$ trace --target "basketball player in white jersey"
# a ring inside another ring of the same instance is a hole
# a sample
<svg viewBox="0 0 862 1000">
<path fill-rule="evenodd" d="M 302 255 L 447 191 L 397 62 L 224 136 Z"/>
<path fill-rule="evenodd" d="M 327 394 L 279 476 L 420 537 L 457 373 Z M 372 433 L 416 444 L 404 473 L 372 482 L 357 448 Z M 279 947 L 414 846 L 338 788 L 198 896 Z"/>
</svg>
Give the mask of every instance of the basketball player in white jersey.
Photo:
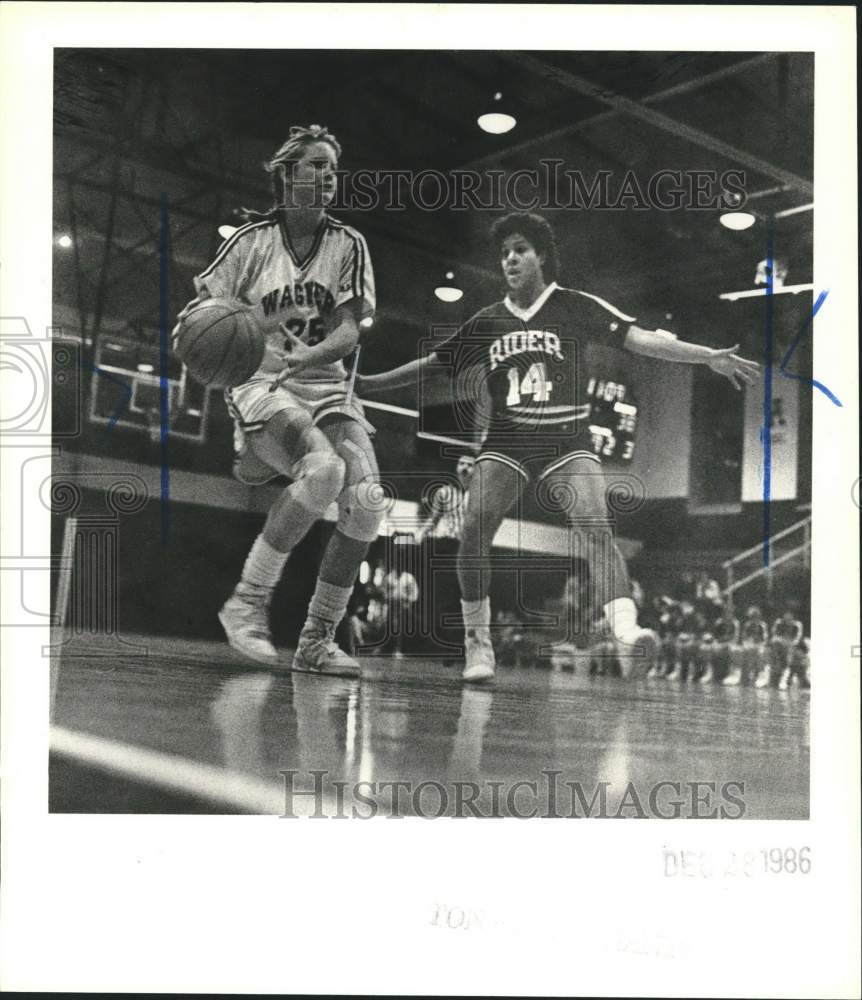
<svg viewBox="0 0 862 1000">
<path fill-rule="evenodd" d="M 290 552 L 333 501 L 338 503 L 338 525 L 326 550 L 293 663 L 293 669 L 346 676 L 359 676 L 359 664 L 336 646 L 333 633 L 344 614 L 361 561 L 378 533 L 380 514 L 373 501 L 378 470 L 369 435 L 373 431 L 352 391 L 343 360 L 357 348 L 360 320 L 373 315 L 375 304 L 374 280 L 367 245 L 359 232 L 329 216 L 326 209 L 335 195 L 335 174 L 341 150 L 337 140 L 323 126 L 291 127 L 288 138 L 264 167 L 272 178 L 275 206 L 268 214 L 246 213 L 250 221 L 225 240 L 211 265 L 194 279 L 198 298 L 183 310 L 210 296 L 237 299 L 251 306 L 267 338 L 262 364 L 248 381 L 226 392 L 227 405 L 235 423 L 235 473 L 242 481 L 258 485 L 282 473 L 292 481 L 273 505 L 245 563 L 241 579 L 219 615 L 231 647 L 254 660 L 274 664 L 278 659 L 269 630 L 269 603 Z"/>
</svg>

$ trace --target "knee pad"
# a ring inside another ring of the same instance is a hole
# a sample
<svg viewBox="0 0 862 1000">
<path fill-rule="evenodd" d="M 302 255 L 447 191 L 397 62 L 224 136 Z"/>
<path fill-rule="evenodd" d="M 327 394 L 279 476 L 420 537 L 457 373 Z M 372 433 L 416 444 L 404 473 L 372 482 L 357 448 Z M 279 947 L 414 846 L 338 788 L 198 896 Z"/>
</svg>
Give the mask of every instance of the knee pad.
<svg viewBox="0 0 862 1000">
<path fill-rule="evenodd" d="M 359 541 L 371 543 L 377 538 L 384 511 L 380 501 L 379 490 L 373 482 L 353 484 L 343 489 L 338 498 L 339 513 L 337 527 L 346 536 Z"/>
<path fill-rule="evenodd" d="M 294 483 L 291 489 L 297 502 L 309 510 L 323 512 L 342 492 L 345 474 L 345 464 L 342 459 L 333 453 L 323 452 L 310 452 L 304 456 L 294 465 L 293 472 Z"/>
</svg>

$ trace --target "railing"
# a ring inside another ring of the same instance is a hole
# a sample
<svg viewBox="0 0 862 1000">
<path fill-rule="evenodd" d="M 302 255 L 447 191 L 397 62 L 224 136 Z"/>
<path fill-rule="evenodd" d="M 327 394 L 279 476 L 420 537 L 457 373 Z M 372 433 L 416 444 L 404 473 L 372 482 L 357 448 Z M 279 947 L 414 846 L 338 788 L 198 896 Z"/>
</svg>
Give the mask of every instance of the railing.
<svg viewBox="0 0 862 1000">
<path fill-rule="evenodd" d="M 726 561 L 722 565 L 725 575 L 724 593 L 729 605 L 733 605 L 738 591 L 757 580 L 765 578 L 767 593 L 771 595 L 775 569 L 796 560 L 801 561 L 803 568 L 808 571 L 810 564 L 811 534 L 811 517 L 809 516 L 770 537 L 766 543 L 760 543 Z M 764 565 L 764 552 L 765 545 L 770 556 Z"/>
</svg>

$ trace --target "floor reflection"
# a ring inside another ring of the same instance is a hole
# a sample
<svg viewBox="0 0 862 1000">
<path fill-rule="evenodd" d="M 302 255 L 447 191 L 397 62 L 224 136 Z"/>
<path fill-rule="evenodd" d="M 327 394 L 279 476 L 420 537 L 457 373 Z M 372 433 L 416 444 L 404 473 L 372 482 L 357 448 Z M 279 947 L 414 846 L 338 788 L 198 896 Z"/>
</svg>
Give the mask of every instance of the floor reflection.
<svg viewBox="0 0 862 1000">
<path fill-rule="evenodd" d="M 362 681 L 242 669 L 221 648 L 152 640 L 148 661 L 110 664 L 77 658 L 62 662 L 56 688 L 55 723 L 73 730 L 244 774 L 277 787 L 284 771 L 325 771 L 329 782 L 455 782 L 541 780 L 542 771 L 555 769 L 586 788 L 604 780 L 618 786 L 632 781 L 645 788 L 658 781 L 704 780 L 745 782 L 751 817 L 804 817 L 807 813 L 809 756 L 808 693 L 636 684 L 528 669 L 503 671 L 493 688 L 464 687 L 453 671 L 432 661 L 373 662 Z"/>
</svg>

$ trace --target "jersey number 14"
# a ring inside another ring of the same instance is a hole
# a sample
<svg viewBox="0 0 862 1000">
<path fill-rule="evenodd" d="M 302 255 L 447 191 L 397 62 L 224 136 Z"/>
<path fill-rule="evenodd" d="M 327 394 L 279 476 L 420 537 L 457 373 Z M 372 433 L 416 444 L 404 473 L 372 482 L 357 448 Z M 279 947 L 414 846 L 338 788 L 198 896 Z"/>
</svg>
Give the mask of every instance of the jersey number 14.
<svg viewBox="0 0 862 1000">
<path fill-rule="evenodd" d="M 506 406 L 517 406 L 523 398 L 531 397 L 533 402 L 548 402 L 552 388 L 552 383 L 547 377 L 545 362 L 537 362 L 532 364 L 522 378 L 518 370 L 513 367 L 508 369 L 509 389 L 506 401 Z"/>
</svg>

